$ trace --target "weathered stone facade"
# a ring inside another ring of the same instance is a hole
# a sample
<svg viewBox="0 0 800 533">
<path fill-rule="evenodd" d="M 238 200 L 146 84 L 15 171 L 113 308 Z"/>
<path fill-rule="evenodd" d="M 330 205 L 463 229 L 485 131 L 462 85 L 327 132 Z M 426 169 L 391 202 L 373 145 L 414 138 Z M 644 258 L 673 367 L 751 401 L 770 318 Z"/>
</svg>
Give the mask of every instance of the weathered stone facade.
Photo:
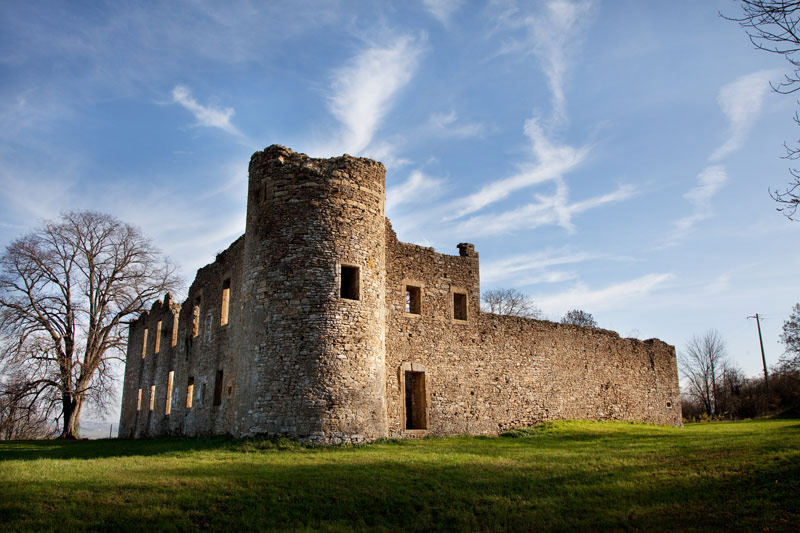
<svg viewBox="0 0 800 533">
<path fill-rule="evenodd" d="M 433 249 L 399 242 L 384 213 L 385 171 L 381 164 L 364 158 L 313 159 L 280 146 L 271 146 L 251 157 L 246 232 L 210 265 L 200 269 L 183 306 L 173 302 L 169 294 L 131 324 L 119 436 L 132 437 L 185 434 L 273 435 L 327 443 L 352 442 L 427 434 L 490 434 L 551 419 L 569 418 L 637 420 L 677 426 L 681 423 L 675 348 L 658 340 L 621 339 L 615 332 L 480 312 L 479 258 L 471 244 L 459 244 L 457 257 L 436 253 Z"/>
</svg>

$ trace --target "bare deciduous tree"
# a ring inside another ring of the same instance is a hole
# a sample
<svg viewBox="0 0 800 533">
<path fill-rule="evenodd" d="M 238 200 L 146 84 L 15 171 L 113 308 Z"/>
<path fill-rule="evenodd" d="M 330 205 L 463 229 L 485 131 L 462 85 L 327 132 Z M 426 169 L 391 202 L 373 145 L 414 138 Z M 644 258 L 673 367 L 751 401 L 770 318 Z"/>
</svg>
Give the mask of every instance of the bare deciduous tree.
<svg viewBox="0 0 800 533">
<path fill-rule="evenodd" d="M 181 282 L 174 267 L 139 229 L 106 215 L 92 212 L 65 213 L 59 221 L 47 221 L 37 230 L 12 242 L 0 257 L 0 355 L 9 370 L 24 386 L 19 396 L 29 403 L 35 401 L 58 402 L 63 438 L 78 438 L 81 411 L 87 399 L 102 409 L 111 389 L 110 363 L 122 358 L 127 340 L 124 321 L 142 311 L 158 296 L 179 286 Z"/>
<path fill-rule="evenodd" d="M 483 293 L 482 298 L 484 311 L 496 314 L 516 316 L 527 318 L 542 319 L 542 312 L 533 302 L 531 298 L 518 290 L 513 288 L 507 289 L 500 288 L 487 291 Z"/>
<path fill-rule="evenodd" d="M 788 94 L 800 91 L 800 1 L 792 0 L 740 0 L 742 12 L 740 17 L 730 17 L 723 15 L 726 19 L 737 22 L 745 29 L 750 40 L 757 49 L 781 55 L 791 64 L 793 71 L 785 75 L 783 81 L 777 84 L 772 84 L 772 89 L 779 93 Z M 791 168 L 790 173 L 793 179 L 784 190 L 768 191 L 773 199 L 781 205 L 778 210 L 791 220 L 796 220 L 797 211 L 800 206 L 800 169 Z M 791 160 L 800 160 L 800 146 L 790 146 L 784 142 L 786 150 L 785 158 Z M 795 113 L 794 121 L 800 126 L 800 115 Z"/>
<path fill-rule="evenodd" d="M 574 309 L 567 312 L 561 319 L 561 324 L 571 324 L 579 326 L 597 328 L 597 323 L 592 314 L 582 310 Z"/>
<path fill-rule="evenodd" d="M 679 369 L 688 383 L 687 395 L 702 404 L 707 415 L 716 415 L 720 413 L 719 396 L 718 388 L 722 382 L 725 367 L 728 363 L 725 344 L 718 332 L 712 329 L 707 331 L 703 336 L 694 336 L 688 343 L 678 359 Z"/>
<path fill-rule="evenodd" d="M 44 397 L 37 397 L 25 394 L 27 389 L 25 382 L 11 376 L 0 383 L 0 440 L 33 439 L 47 438 L 54 435 L 55 429 L 51 415 L 55 404 Z"/>
</svg>

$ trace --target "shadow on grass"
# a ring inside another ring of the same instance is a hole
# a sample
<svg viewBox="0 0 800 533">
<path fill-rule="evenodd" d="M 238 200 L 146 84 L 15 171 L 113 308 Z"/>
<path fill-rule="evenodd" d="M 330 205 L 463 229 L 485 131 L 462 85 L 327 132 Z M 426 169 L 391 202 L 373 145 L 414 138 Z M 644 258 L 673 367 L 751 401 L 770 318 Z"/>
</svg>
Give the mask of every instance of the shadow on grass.
<svg viewBox="0 0 800 533">
<path fill-rule="evenodd" d="M 0 461 L 51 459 L 93 459 L 136 456 L 152 456 L 229 449 L 234 449 L 250 441 L 225 437 L 191 438 L 185 437 L 165 437 L 156 439 L 131 440 L 123 439 L 72 440 L 0 441 Z M 278 449 L 283 446 L 290 448 L 299 447 L 298 444 L 288 443 L 284 446 L 281 441 L 258 439 L 260 446 Z"/>
<path fill-rule="evenodd" d="M 613 422 L 559 421 L 510 431 L 501 436 L 463 436 L 400 440 L 384 439 L 357 448 L 376 446 L 394 446 L 402 449 L 428 446 L 433 449 L 442 447 L 463 450 L 465 443 L 484 440 L 495 443 L 491 446 L 471 446 L 471 454 L 496 455 L 504 449 L 534 446 L 565 446 L 570 453 L 599 446 L 617 448 L 651 447 L 657 444 L 679 443 L 691 438 L 684 430 L 638 423 Z M 214 437 L 164 437 L 153 439 L 116 439 L 80 440 L 0 441 L 0 462 L 9 461 L 48 459 L 94 459 L 122 457 L 171 455 L 214 450 L 252 452 L 282 450 L 317 449 L 335 450 L 351 448 L 347 446 L 318 446 L 294 442 L 284 438 L 269 438 L 239 439 L 224 436 Z M 761 423 L 755 422 L 728 422 L 694 425 L 722 430 L 727 427 L 738 435 L 742 434 L 740 428 Z M 781 425 L 781 431 L 800 432 L 800 423 L 791 426 Z M 723 440 L 725 435 L 714 436 Z"/>
<path fill-rule="evenodd" d="M 332 454 L 329 461 L 287 463 L 275 460 L 232 462 L 228 460 L 197 463 L 172 462 L 159 469 L 144 469 L 122 483 L 85 480 L 61 481 L 56 488 L 50 479 L 0 489 L 7 498 L 0 508 L 7 524 L 18 529 L 78 528 L 129 529 L 193 529 L 199 527 L 215 530 L 260 529 L 395 529 L 488 530 L 576 529 L 710 530 L 728 528 L 743 530 L 793 530 L 800 522 L 800 514 L 794 504 L 800 485 L 800 464 L 795 460 L 772 461 L 750 469 L 740 469 L 735 457 L 715 459 L 706 471 L 694 471 L 692 465 L 660 465 L 641 456 L 625 461 L 625 452 L 617 450 L 610 461 L 598 465 L 560 464 L 560 457 L 545 451 L 535 455 L 535 461 L 516 462 L 514 454 L 500 463 L 456 461 L 443 454 L 444 461 L 433 458 L 372 456 Z M 464 441 L 461 446 L 465 454 L 480 453 L 486 441 Z M 70 502 L 59 501 L 60 495 L 69 495 Z M 570 447 L 562 442 L 557 451 Z"/>
</svg>

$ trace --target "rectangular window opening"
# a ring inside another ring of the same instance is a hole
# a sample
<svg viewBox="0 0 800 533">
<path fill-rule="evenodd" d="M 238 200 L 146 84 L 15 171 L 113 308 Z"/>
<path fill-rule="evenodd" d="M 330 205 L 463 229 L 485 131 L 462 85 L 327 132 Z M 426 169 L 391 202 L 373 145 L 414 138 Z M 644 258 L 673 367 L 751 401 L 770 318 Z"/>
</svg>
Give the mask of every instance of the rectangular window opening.
<svg viewBox="0 0 800 533">
<path fill-rule="evenodd" d="M 170 371 L 168 375 L 167 392 L 166 396 L 166 400 L 165 415 L 170 415 L 171 411 L 171 402 L 173 387 L 174 371 Z"/>
<path fill-rule="evenodd" d="M 143 359 L 145 358 L 147 349 L 148 334 L 148 330 L 146 327 L 144 330 L 143 337 L 142 354 L 141 354 Z"/>
<path fill-rule="evenodd" d="M 218 370 L 216 374 L 216 378 L 215 382 L 214 391 L 213 406 L 217 406 L 221 405 L 222 401 L 223 381 L 223 370 Z"/>
<path fill-rule="evenodd" d="M 229 312 L 230 290 L 230 278 L 223 281 L 222 299 L 220 321 L 220 325 L 223 326 L 227 325 L 229 320 Z"/>
<path fill-rule="evenodd" d="M 453 318 L 457 320 L 467 320 L 467 295 L 463 293 L 453 293 Z"/>
<path fill-rule="evenodd" d="M 137 411 L 139 411 L 141 410 L 142 398 L 142 389 L 140 388 L 138 389 L 137 406 Z"/>
<path fill-rule="evenodd" d="M 342 298 L 354 300 L 359 300 L 359 267 L 342 265 L 341 268 L 341 289 L 340 294 Z"/>
<path fill-rule="evenodd" d="M 193 307 L 192 316 L 192 336 L 196 338 L 199 334 L 200 314 L 200 308 L 201 300 L 199 297 L 195 299 L 195 303 Z"/>
<path fill-rule="evenodd" d="M 149 411 L 154 411 L 156 386 L 152 385 L 150 389 L 149 407 Z"/>
<path fill-rule="evenodd" d="M 427 415 L 425 384 L 425 372 L 417 372 L 407 371 L 405 374 L 405 412 L 406 416 L 405 425 L 406 429 L 427 429 Z"/>
<path fill-rule="evenodd" d="M 194 388 L 194 379 L 192 375 L 188 379 L 187 385 L 186 408 L 191 410 L 192 404 Z"/>
<path fill-rule="evenodd" d="M 405 312 L 409 314 L 421 314 L 421 288 L 414 286 L 406 286 L 405 303 Z"/>
<path fill-rule="evenodd" d="M 179 316 L 176 312 L 173 316 L 173 321 L 171 341 L 171 347 L 175 347 L 177 345 L 178 337 Z"/>
<path fill-rule="evenodd" d="M 162 322 L 160 319 L 157 323 L 156 330 L 155 342 L 154 353 L 157 354 L 160 352 L 160 344 L 161 336 Z"/>
</svg>

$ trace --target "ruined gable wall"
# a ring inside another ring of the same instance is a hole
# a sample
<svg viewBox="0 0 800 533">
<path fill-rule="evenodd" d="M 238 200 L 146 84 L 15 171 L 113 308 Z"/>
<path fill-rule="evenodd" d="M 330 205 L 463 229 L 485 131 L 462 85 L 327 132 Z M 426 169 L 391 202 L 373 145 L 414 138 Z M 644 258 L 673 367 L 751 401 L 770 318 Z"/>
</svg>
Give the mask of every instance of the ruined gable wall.
<svg viewBox="0 0 800 533">
<path fill-rule="evenodd" d="M 389 226 L 387 232 L 387 408 L 390 436 L 406 436 L 404 370 L 424 371 L 428 413 L 428 431 L 437 434 L 468 433 L 497 433 L 506 429 L 530 425 L 546 420 L 567 418 L 636 420 L 680 426 L 680 402 L 674 348 L 658 340 L 642 341 L 620 338 L 615 332 L 479 312 L 478 257 L 446 256 L 430 249 L 399 242 Z M 451 286 L 469 287 L 470 314 L 466 323 L 452 320 Z M 422 313 L 414 317 L 405 312 L 404 279 L 412 279 L 423 285 Z"/>
<path fill-rule="evenodd" d="M 241 296 L 241 259 L 245 239 L 239 238 L 212 263 L 199 270 L 183 305 L 174 304 L 169 298 L 155 303 L 150 311 L 141 315 L 130 327 L 119 435 L 134 437 L 173 434 L 197 435 L 230 433 L 238 387 L 238 369 L 241 351 L 237 342 L 242 329 Z M 227 325 L 221 325 L 223 285 L 227 279 L 230 285 Z M 213 405 L 216 382 L 220 369 L 222 373 L 220 405 Z M 169 414 L 166 414 L 169 371 L 174 371 Z M 194 380 L 192 407 L 187 409 L 187 396 L 189 377 Z M 161 324 L 160 350 L 155 354 L 156 332 L 159 320 Z M 199 302 L 197 336 L 193 334 L 194 311 Z M 154 409 L 149 410 L 150 390 L 155 384 Z M 147 346 L 144 359 L 142 353 L 145 329 L 147 329 Z M 142 390 L 141 408 L 137 410 L 138 389 Z M 175 315 L 179 321 L 175 330 Z M 175 342 L 172 346 L 173 330 Z"/>
</svg>

